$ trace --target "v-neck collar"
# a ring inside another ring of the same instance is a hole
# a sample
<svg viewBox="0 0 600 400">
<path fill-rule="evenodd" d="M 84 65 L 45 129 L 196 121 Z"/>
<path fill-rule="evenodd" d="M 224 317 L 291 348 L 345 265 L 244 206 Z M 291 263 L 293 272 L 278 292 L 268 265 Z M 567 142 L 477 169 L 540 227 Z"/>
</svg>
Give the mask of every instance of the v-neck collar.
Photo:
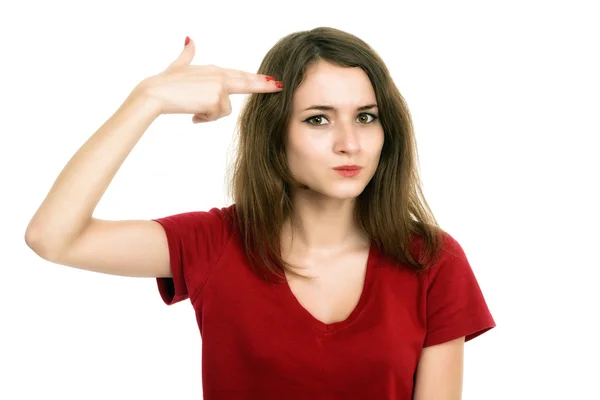
<svg viewBox="0 0 600 400">
<path fill-rule="evenodd" d="M 298 300 L 292 291 L 287 280 L 282 283 L 277 285 L 280 289 L 289 308 L 292 313 L 293 318 L 298 318 L 310 325 L 313 330 L 320 333 L 328 334 L 341 329 L 354 322 L 361 314 L 370 298 L 373 285 L 376 269 L 374 265 L 376 254 L 376 246 L 374 242 L 371 242 L 366 264 L 366 268 L 363 286 L 358 302 L 347 318 L 341 321 L 326 323 L 313 316 Z"/>
</svg>

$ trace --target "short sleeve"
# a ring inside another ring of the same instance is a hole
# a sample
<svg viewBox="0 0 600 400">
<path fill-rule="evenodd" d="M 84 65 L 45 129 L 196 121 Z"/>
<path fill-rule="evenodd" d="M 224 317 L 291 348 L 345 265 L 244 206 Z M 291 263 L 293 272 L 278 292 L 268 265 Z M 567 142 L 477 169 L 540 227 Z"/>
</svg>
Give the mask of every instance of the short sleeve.
<svg viewBox="0 0 600 400">
<path fill-rule="evenodd" d="M 457 241 L 445 232 L 444 247 L 439 262 L 429 269 L 429 281 L 427 295 L 427 331 L 423 347 L 439 344 L 465 336 L 465 342 L 475 338 L 496 326 L 481 289 L 463 249 Z"/>
<path fill-rule="evenodd" d="M 188 299 L 193 301 L 201 292 L 209 277 L 214 266 L 223 252 L 230 234 L 229 221 L 227 217 L 227 209 L 213 208 L 209 211 L 194 211 L 181 213 L 151 220 L 158 222 L 164 229 L 168 244 L 171 273 L 172 277 L 160 277 L 156 278 L 159 293 L 167 306 Z"/>
</svg>

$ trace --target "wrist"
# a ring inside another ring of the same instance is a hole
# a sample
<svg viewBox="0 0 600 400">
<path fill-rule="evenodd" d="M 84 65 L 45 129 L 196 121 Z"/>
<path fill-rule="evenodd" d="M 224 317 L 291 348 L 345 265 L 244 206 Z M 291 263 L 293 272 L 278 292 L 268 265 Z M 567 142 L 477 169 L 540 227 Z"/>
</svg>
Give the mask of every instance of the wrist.
<svg viewBox="0 0 600 400">
<path fill-rule="evenodd" d="M 135 105 L 135 107 L 140 109 L 144 111 L 154 118 L 156 118 L 162 114 L 162 107 L 159 101 L 150 95 L 145 81 L 143 81 L 137 85 L 131 93 L 127 100 L 129 102 Z"/>
</svg>

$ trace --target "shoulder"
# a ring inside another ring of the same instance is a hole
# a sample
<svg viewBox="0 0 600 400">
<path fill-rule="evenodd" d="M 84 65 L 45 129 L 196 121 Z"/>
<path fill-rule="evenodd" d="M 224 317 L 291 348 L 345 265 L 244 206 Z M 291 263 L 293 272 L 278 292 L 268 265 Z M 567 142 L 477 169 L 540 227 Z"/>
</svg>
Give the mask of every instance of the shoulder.
<svg viewBox="0 0 600 400">
<path fill-rule="evenodd" d="M 173 257 L 186 257 L 188 265 L 199 263 L 206 264 L 211 264 L 221 253 L 233 234 L 235 220 L 234 216 L 235 205 L 221 207 L 214 207 L 206 211 L 188 211 L 153 219 L 163 226 L 168 242 L 168 246 Z"/>
<path fill-rule="evenodd" d="M 447 272 L 451 269 L 457 269 L 469 267 L 467 257 L 463 248 L 459 242 L 449 233 L 442 230 L 440 236 L 440 244 L 439 249 L 432 255 L 432 259 L 426 261 L 431 261 L 429 268 L 427 268 L 421 276 L 426 279 L 433 279 L 441 272 Z M 421 260 L 424 256 L 425 240 L 422 236 L 412 234 L 410 242 L 410 253 L 413 258 Z"/>
<path fill-rule="evenodd" d="M 466 254 L 462 246 L 457 239 L 447 232 L 443 231 L 440 249 L 437 256 L 437 260 L 427 272 L 428 279 L 430 283 L 434 281 L 441 276 L 454 277 L 458 277 L 465 274 L 471 275 L 473 272 Z"/>
</svg>

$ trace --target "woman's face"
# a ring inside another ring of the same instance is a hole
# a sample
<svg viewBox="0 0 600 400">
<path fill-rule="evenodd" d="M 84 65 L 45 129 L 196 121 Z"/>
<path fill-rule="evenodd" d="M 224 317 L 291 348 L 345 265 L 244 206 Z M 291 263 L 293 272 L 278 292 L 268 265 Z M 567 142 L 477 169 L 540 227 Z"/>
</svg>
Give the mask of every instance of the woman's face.
<svg viewBox="0 0 600 400">
<path fill-rule="evenodd" d="M 355 198 L 362 192 L 373 176 L 378 165 L 384 139 L 384 133 L 379 119 L 377 106 L 359 110 L 362 106 L 377 105 L 375 93 L 366 73 L 360 68 L 344 68 L 321 61 L 308 69 L 305 79 L 294 95 L 291 121 L 289 125 L 286 140 L 286 150 L 289 168 L 296 179 L 310 188 L 313 193 L 342 200 Z M 338 172 L 334 168 L 348 165 L 353 165 L 361 167 L 357 172 Z M 313 106 L 326 106 L 334 109 L 307 109 Z"/>
</svg>

